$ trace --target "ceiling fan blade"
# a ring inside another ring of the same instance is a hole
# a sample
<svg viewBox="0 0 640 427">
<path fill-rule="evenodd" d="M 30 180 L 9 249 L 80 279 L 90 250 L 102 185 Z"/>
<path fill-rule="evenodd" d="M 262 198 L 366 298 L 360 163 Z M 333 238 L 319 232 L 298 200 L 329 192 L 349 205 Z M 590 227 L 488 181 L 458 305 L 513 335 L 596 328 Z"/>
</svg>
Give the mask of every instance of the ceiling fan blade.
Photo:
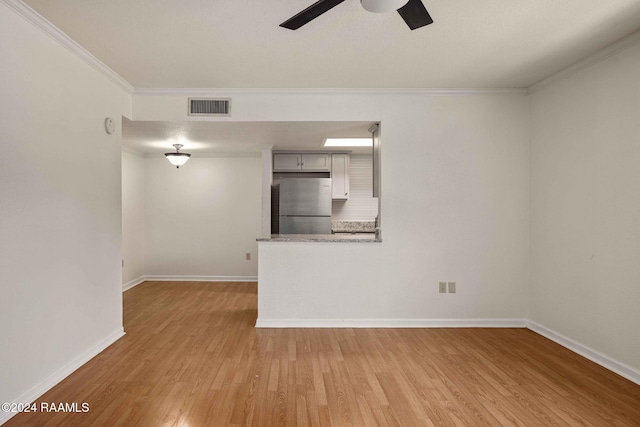
<svg viewBox="0 0 640 427">
<path fill-rule="evenodd" d="M 320 0 L 315 3 L 281 24 L 278 26 L 289 29 L 295 30 L 306 24 L 344 1 L 346 0 Z"/>
<path fill-rule="evenodd" d="M 404 6 L 397 10 L 400 15 L 412 31 L 413 30 L 431 24 L 433 21 L 421 0 L 410 0 Z"/>
</svg>

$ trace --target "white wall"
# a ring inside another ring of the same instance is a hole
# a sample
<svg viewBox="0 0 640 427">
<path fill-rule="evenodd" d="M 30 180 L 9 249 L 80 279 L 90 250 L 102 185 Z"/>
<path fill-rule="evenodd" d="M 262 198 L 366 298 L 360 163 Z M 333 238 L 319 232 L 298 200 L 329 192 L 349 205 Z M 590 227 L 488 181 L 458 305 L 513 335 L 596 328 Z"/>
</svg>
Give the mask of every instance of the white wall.
<svg viewBox="0 0 640 427">
<path fill-rule="evenodd" d="M 259 285 L 259 315 L 261 319 L 280 319 L 294 315 L 309 318 L 376 318 L 380 319 L 471 318 L 526 318 L 529 273 L 528 100 L 524 94 L 467 94 L 449 95 L 346 91 L 320 93 L 312 91 L 261 91 L 211 92 L 233 97 L 234 106 L 233 121 L 272 120 L 382 121 L 382 179 L 383 243 L 372 246 L 344 245 L 261 243 L 260 248 Z M 176 95 L 134 96 L 135 120 L 187 120 L 185 109 L 188 93 Z M 440 280 L 457 281 L 458 294 L 438 295 L 438 284 Z M 278 301 L 266 294 L 285 293 L 297 296 Z M 333 289 L 343 289 L 344 300 L 337 304 Z M 302 293 L 295 287 L 303 285 L 311 291 Z M 299 307 L 310 307 L 301 313 Z"/>
<path fill-rule="evenodd" d="M 261 234 L 262 218 L 261 214 L 262 198 L 262 161 L 258 152 L 254 157 L 210 157 L 194 154 L 187 164 L 178 169 L 174 167 L 163 157 L 145 158 L 145 275 L 150 276 L 161 276 L 165 278 L 188 279 L 196 277 L 225 280 L 254 280 L 257 276 L 257 245 L 255 238 Z M 251 252 L 251 260 L 247 261 L 244 255 Z"/>
<path fill-rule="evenodd" d="M 530 318 L 545 327 L 640 371 L 640 308 L 640 74 L 640 44 L 531 94 L 531 232 L 532 236 L 531 267 Z"/>
<path fill-rule="evenodd" d="M 0 402 L 28 402 L 43 391 L 122 334 L 121 275 L 121 247 L 120 130 L 111 136 L 104 132 L 104 117 L 114 117 L 119 129 L 121 115 L 130 115 L 131 99 L 124 91 L 41 31 L 0 2 L 0 142 L 3 152 L 0 158 L 0 332 Z M 0 413 L 0 422 L 9 415 Z"/>
<path fill-rule="evenodd" d="M 424 94 L 378 91 L 230 91 L 211 94 L 234 97 L 234 121 L 274 120 L 381 121 L 383 126 L 384 243 L 364 245 L 262 243 L 260 314 L 264 320 L 293 319 L 441 319 L 526 318 L 528 298 L 531 319 L 638 369 L 640 350 L 638 336 L 639 228 L 638 124 L 640 52 L 637 46 L 535 93 L 531 96 L 531 195 L 529 191 L 528 102 L 523 94 Z M 0 401 L 29 401 L 121 334 L 121 130 L 108 137 L 103 130 L 104 117 L 132 116 L 131 99 L 121 88 L 0 3 L 0 51 L 2 74 L 0 85 L 0 144 L 10 155 L 0 156 L 0 287 L 0 342 L 11 351 L 0 351 Z M 148 213 L 144 220 L 152 225 L 149 271 L 160 275 L 211 274 L 209 257 L 230 256 L 229 274 L 254 274 L 255 263 L 244 261 L 244 252 L 255 250 L 254 237 L 260 234 L 260 163 L 259 159 L 193 159 L 178 178 L 159 169 L 164 159 L 149 160 L 144 177 L 152 176 L 161 182 L 144 199 L 169 214 L 160 218 Z M 186 120 L 186 93 L 135 97 L 135 120 Z M 257 196 L 249 201 L 216 192 L 222 187 L 194 177 L 219 178 L 217 171 L 243 171 L 242 178 Z M 222 205 L 231 200 L 248 213 L 239 223 L 229 211 L 196 213 L 187 206 L 202 206 L 202 199 Z M 437 295 L 437 281 L 457 280 L 458 294 Z M 255 220 L 235 246 L 224 246 L 231 231 Z M 532 267 L 530 293 L 527 288 L 529 247 Z M 171 193 L 175 204 L 162 203 L 161 192 Z M 533 240 L 529 246 L 529 199 Z M 177 268 L 165 269 L 168 258 Z M 175 225 L 180 233 L 166 233 Z M 200 167 L 207 161 L 217 168 Z"/>
<path fill-rule="evenodd" d="M 140 155 L 122 150 L 122 250 L 123 268 L 122 283 L 125 288 L 132 286 L 140 282 L 145 274 L 144 265 L 145 241 L 145 208 L 144 204 L 145 198 L 145 159 Z"/>
</svg>

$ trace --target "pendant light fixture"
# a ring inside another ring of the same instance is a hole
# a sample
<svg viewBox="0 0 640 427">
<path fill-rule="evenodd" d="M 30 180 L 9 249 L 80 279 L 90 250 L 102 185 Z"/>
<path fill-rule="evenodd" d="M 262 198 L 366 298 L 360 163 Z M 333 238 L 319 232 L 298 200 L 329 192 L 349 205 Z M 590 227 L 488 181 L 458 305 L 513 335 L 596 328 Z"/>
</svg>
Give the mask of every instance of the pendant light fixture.
<svg viewBox="0 0 640 427">
<path fill-rule="evenodd" d="M 170 161 L 170 163 L 174 165 L 178 168 L 186 163 L 190 159 L 191 154 L 178 152 L 183 146 L 183 144 L 173 144 L 177 152 L 165 153 L 166 158 Z"/>
</svg>

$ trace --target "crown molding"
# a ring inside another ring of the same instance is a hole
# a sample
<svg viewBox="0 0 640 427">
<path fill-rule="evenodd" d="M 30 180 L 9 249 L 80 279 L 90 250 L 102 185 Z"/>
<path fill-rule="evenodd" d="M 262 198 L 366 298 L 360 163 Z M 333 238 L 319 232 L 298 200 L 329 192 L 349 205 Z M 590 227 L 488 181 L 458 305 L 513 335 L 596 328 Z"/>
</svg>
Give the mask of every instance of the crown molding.
<svg viewBox="0 0 640 427">
<path fill-rule="evenodd" d="M 268 96 L 307 95 L 417 95 L 439 96 L 472 95 L 527 95 L 527 88 L 135 88 L 133 96 L 207 96 L 260 95 Z"/>
<path fill-rule="evenodd" d="M 136 88 L 79 44 L 21 0 L 0 0 L 4 5 L 82 60 L 130 95 L 137 96 L 215 96 L 250 95 L 265 96 L 308 95 L 412 95 L 435 96 L 502 95 L 527 95 L 540 90 L 579 71 L 615 55 L 640 43 L 640 30 L 616 42 L 586 58 L 525 88 Z"/>
<path fill-rule="evenodd" d="M 527 88 L 527 93 L 530 94 L 545 88 L 558 81 L 566 78 L 580 71 L 605 60 L 640 43 L 640 30 L 606 47 L 582 60 L 577 62 L 570 66 L 562 70 L 543 79 Z"/>
<path fill-rule="evenodd" d="M 98 59 L 83 47 L 76 42 L 54 25 L 21 0 L 0 0 L 0 2 L 5 4 L 10 9 L 30 23 L 52 39 L 68 50 L 130 95 L 134 94 L 134 87 L 114 71 Z"/>
</svg>

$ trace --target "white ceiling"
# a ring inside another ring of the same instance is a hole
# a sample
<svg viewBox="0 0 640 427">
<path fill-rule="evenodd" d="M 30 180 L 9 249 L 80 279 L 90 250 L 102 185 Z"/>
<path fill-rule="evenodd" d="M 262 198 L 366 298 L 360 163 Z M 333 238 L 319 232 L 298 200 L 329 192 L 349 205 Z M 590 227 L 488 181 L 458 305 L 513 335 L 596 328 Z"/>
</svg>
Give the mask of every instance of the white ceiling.
<svg viewBox="0 0 640 427">
<path fill-rule="evenodd" d="M 183 151 L 195 154 L 202 153 L 259 153 L 261 149 L 273 146 L 273 150 L 304 150 L 337 151 L 323 148 L 324 139 L 328 137 L 372 137 L 368 130 L 372 122 L 211 122 L 199 121 L 178 123 L 145 121 L 130 121 L 123 117 L 122 133 L 124 147 L 145 155 L 159 155 L 173 150 L 172 143 L 183 143 Z M 372 148 L 345 148 L 355 153 L 370 153 Z"/>
<path fill-rule="evenodd" d="M 640 29 L 640 0 L 423 0 L 435 23 L 411 32 L 397 13 L 377 14 L 366 12 L 357 0 L 347 0 L 297 31 L 280 28 L 279 24 L 313 3 L 316 0 L 193 0 L 185 1 L 135 0 L 23 0 L 136 88 L 525 88 Z M 327 136 L 368 136 L 369 123 L 285 123 L 191 122 L 185 123 L 133 122 L 123 119 L 123 146 L 150 156 L 166 152 L 177 139 L 186 139 L 184 150 L 195 153 L 216 152 L 256 152 L 272 144 L 275 149 L 318 149 Z"/>
<path fill-rule="evenodd" d="M 296 31 L 279 28 L 279 24 L 311 4 L 315 0 L 197 0 L 181 1 L 137 0 L 24 0 L 33 8 L 137 88 L 504 88 L 527 87 L 610 44 L 640 28 L 640 0 L 423 0 L 435 23 L 411 32 L 397 13 L 375 14 L 364 11 L 357 0 L 348 0 Z"/>
</svg>

